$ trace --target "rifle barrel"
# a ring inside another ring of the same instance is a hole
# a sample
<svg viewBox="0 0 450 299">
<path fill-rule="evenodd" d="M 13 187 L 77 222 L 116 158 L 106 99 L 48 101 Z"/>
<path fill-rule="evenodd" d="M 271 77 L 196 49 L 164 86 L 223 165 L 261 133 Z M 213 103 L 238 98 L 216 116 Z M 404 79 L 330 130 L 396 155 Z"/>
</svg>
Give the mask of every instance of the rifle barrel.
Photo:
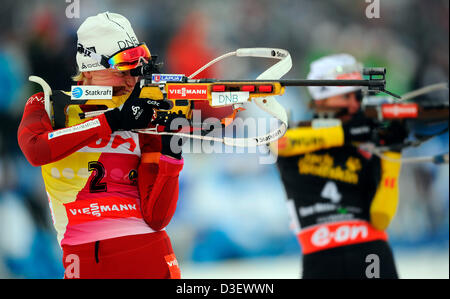
<svg viewBox="0 0 450 299">
<path fill-rule="evenodd" d="M 375 86 L 384 86 L 385 82 L 384 80 L 378 80 L 380 81 L 374 80 L 321 80 L 291 79 L 287 79 L 285 80 L 280 80 L 280 83 L 284 86 Z"/>
<path fill-rule="evenodd" d="M 264 82 L 275 83 L 279 83 L 283 86 L 372 86 L 372 87 L 376 86 L 385 87 L 385 80 L 380 79 L 364 80 L 319 80 L 297 79 L 284 79 L 282 80 L 216 80 L 212 82 L 215 83 L 239 82 L 254 83 L 259 83 Z M 205 82 L 203 80 L 199 80 L 198 83 L 212 83 L 211 81 Z"/>
</svg>

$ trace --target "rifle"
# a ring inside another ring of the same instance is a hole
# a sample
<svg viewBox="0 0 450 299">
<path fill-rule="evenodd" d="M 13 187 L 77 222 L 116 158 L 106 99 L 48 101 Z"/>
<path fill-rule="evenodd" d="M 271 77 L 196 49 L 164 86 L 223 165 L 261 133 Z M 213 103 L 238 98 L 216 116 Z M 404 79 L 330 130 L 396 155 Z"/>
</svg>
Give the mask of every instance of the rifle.
<svg viewBox="0 0 450 299">
<path fill-rule="evenodd" d="M 363 110 L 366 116 L 372 118 L 376 121 L 380 134 L 389 128 L 389 123 L 395 121 L 402 124 L 407 130 L 413 133 L 403 143 L 369 148 L 369 151 L 385 159 L 390 159 L 381 153 L 387 150 L 400 150 L 410 147 L 416 147 L 433 138 L 448 132 L 449 128 L 449 98 L 441 100 L 434 99 L 430 97 L 421 97 L 427 94 L 435 91 L 444 90 L 448 90 L 448 82 L 429 85 L 403 95 L 400 100 L 388 97 L 367 97 L 363 103 Z M 449 152 L 431 156 L 402 158 L 400 162 L 407 163 L 413 163 L 432 162 L 436 164 L 449 163 Z"/>
<path fill-rule="evenodd" d="M 383 92 L 394 97 L 398 96 L 386 90 L 385 68 L 364 68 L 362 73 L 370 78 L 362 80 L 325 80 L 281 79 L 292 67 L 292 61 L 289 52 L 283 49 L 261 48 L 243 48 L 225 54 L 213 60 L 189 76 L 173 74 L 161 74 L 155 56 L 148 62 L 144 62 L 141 67 L 133 70 L 132 75 L 142 77 L 139 83 L 141 87 L 140 97 L 153 100 L 160 108 L 156 110 L 156 116 L 152 121 L 153 127 L 136 131 L 142 133 L 168 135 L 178 135 L 184 137 L 221 142 L 227 145 L 245 147 L 263 145 L 275 141 L 284 135 L 288 126 L 288 121 L 285 109 L 275 100 L 275 96 L 283 95 L 286 87 L 293 86 L 360 86 L 367 87 L 368 91 L 375 93 Z M 265 135 L 248 138 L 214 137 L 207 135 L 218 127 L 225 128 L 233 121 L 239 111 L 245 110 L 243 104 L 247 102 L 252 102 L 281 122 L 279 127 Z M 279 61 L 253 80 L 192 79 L 200 72 L 215 63 L 229 56 L 271 58 Z M 40 78 L 32 76 L 30 80 L 38 83 L 43 86 L 45 97 L 45 106 L 50 118 L 54 120 L 55 128 L 67 126 L 67 106 L 72 105 L 82 105 L 88 102 L 78 99 L 75 103 L 64 97 L 59 96 L 51 91 L 50 87 Z M 209 129 L 202 123 L 193 123 L 192 112 L 195 107 L 195 101 L 209 101 L 210 106 L 215 107 L 233 106 L 233 111 L 232 115 L 213 124 L 208 124 Z M 84 112 L 79 114 L 80 119 L 92 117 L 107 110 Z M 187 121 L 182 129 L 171 126 L 179 119 Z"/>
<path fill-rule="evenodd" d="M 421 97 L 429 93 L 442 90 L 448 90 L 448 83 L 443 82 L 426 86 L 416 90 L 406 93 L 399 98 L 395 98 L 387 96 L 365 96 L 361 104 L 361 110 L 366 117 L 372 119 L 378 136 L 382 136 L 388 134 L 392 121 L 404 127 L 406 132 L 411 132 L 410 136 L 401 143 L 386 145 L 379 145 L 370 143 L 357 145 L 361 148 L 384 159 L 394 162 L 413 163 L 432 162 L 436 164 L 449 163 L 449 154 L 445 153 L 431 156 L 415 157 L 409 157 L 398 160 L 390 158 L 384 155 L 383 152 L 388 151 L 400 151 L 409 147 L 416 147 L 433 138 L 449 131 L 449 103 L 448 99 L 438 100 L 428 97 Z M 323 112 L 319 117 L 311 121 L 301 121 L 294 126 L 312 127 L 314 128 L 341 125 L 340 120 L 333 118 L 333 114 L 341 112 L 337 110 L 330 110 L 328 114 Z"/>
</svg>

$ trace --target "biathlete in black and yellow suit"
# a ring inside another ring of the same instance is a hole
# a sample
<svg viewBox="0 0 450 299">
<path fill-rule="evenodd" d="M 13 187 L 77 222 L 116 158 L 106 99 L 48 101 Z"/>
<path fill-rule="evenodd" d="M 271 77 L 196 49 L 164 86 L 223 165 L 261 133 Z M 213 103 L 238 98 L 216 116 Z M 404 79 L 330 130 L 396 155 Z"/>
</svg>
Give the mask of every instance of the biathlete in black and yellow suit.
<svg viewBox="0 0 450 299">
<path fill-rule="evenodd" d="M 357 148 L 354 143 L 371 141 L 376 137 L 371 120 L 365 118 L 360 109 L 361 91 L 354 87 L 310 87 L 310 92 L 314 100 L 314 105 L 317 112 L 333 109 L 338 112 L 337 116 L 342 123 L 332 127 L 315 128 L 309 127 L 297 127 L 289 129 L 280 141 L 271 145 L 272 151 L 278 151 L 277 163 L 286 192 L 294 229 L 302 250 L 303 278 L 398 278 L 393 255 L 389 245 L 386 230 L 394 216 L 398 205 L 398 179 L 400 171 L 400 152 L 384 152 L 385 160 Z M 349 55 L 341 54 L 325 57 L 313 63 L 309 79 L 362 79 L 356 59 Z M 400 134 L 389 138 L 404 139 L 407 134 Z"/>
</svg>

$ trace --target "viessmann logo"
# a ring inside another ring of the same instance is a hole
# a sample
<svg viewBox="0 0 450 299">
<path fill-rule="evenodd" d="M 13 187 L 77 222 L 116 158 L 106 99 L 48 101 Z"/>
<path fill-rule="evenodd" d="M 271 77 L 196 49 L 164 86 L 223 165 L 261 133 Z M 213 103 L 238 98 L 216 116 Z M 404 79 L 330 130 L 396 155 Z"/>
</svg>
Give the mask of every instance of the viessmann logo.
<svg viewBox="0 0 450 299">
<path fill-rule="evenodd" d="M 130 200 L 119 198 L 114 199 L 108 198 L 104 198 L 100 199 L 97 199 L 96 202 L 86 202 L 86 200 L 77 201 L 64 204 L 69 222 L 70 225 L 80 224 L 91 221 L 95 221 L 104 218 L 127 218 L 129 217 L 142 218 L 141 212 L 138 206 L 135 202 L 130 202 Z"/>
<path fill-rule="evenodd" d="M 126 211 L 137 211 L 137 205 L 135 204 L 124 204 L 100 205 L 97 203 L 92 203 L 87 207 L 75 209 L 69 209 L 70 213 L 74 216 L 81 215 L 79 214 L 92 215 L 97 217 L 101 217 L 103 213 L 119 212 Z"/>
<path fill-rule="evenodd" d="M 173 84 L 175 85 L 170 85 L 168 88 L 168 99 L 208 99 L 207 89 L 207 85 L 179 85 Z"/>
</svg>

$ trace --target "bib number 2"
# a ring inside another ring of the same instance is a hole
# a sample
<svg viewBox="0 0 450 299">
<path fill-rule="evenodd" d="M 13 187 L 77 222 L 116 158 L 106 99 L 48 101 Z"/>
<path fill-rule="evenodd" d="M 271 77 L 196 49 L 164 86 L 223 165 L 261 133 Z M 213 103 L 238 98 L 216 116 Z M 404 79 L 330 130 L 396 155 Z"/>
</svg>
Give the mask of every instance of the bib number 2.
<svg viewBox="0 0 450 299">
<path fill-rule="evenodd" d="M 103 178 L 105 174 L 105 169 L 102 163 L 97 161 L 92 161 L 88 163 L 88 170 L 90 171 L 94 171 L 94 175 L 91 180 L 89 184 L 89 192 L 94 193 L 101 192 L 105 192 L 107 191 L 107 187 L 106 183 L 102 183 L 101 181 Z"/>
</svg>

